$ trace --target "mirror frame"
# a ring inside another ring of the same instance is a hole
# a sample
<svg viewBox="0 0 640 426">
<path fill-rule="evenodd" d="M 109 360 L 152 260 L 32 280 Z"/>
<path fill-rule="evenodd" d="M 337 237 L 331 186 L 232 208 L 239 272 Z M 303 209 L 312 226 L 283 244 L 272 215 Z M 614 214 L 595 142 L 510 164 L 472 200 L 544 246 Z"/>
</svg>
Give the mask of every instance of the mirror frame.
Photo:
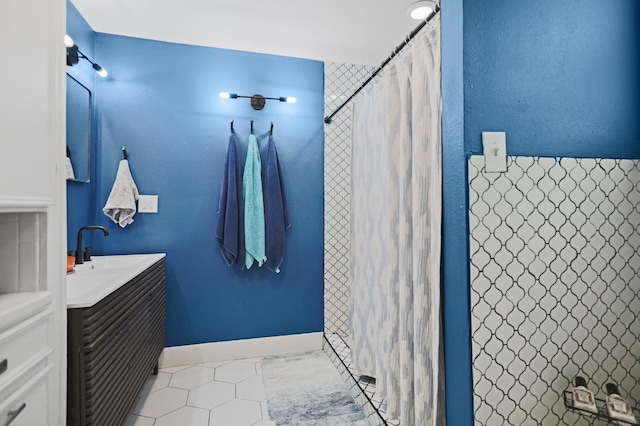
<svg viewBox="0 0 640 426">
<path fill-rule="evenodd" d="M 68 105 L 68 95 L 69 91 L 68 86 L 71 80 L 76 83 L 82 88 L 86 90 L 89 96 L 88 101 L 87 136 L 86 145 L 87 143 L 86 172 L 86 179 L 65 179 L 69 182 L 90 183 L 91 179 L 91 153 L 92 131 L 92 112 L 93 108 L 92 101 L 93 95 L 90 89 L 83 84 L 77 79 L 68 73 L 66 73 L 67 77 L 67 88 L 65 98 L 65 102 L 67 114 L 69 114 Z M 66 144 L 69 148 L 69 133 L 67 128 L 66 131 Z M 74 165 L 74 176 L 78 176 L 77 169 L 73 163 L 73 150 L 72 153 L 72 165 Z M 66 122 L 68 123 L 68 116 Z"/>
</svg>

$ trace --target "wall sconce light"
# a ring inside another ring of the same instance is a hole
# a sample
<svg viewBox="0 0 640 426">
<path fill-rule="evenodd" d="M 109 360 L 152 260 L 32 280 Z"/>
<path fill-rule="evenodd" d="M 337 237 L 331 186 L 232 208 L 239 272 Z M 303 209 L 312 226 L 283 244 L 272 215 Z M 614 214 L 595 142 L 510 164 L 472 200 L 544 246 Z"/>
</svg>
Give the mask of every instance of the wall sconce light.
<svg viewBox="0 0 640 426">
<path fill-rule="evenodd" d="M 424 1 L 418 1 L 409 5 L 407 9 L 407 14 L 413 19 L 418 20 L 422 20 L 426 18 L 435 12 L 437 8 L 437 3 L 434 1 L 426 0 Z"/>
<path fill-rule="evenodd" d="M 66 61 L 68 66 L 73 66 L 79 63 L 79 59 L 84 59 L 91 63 L 93 68 L 96 72 L 96 73 L 102 77 L 107 77 L 108 73 L 105 69 L 98 64 L 92 61 L 85 55 L 81 52 L 71 37 L 65 34 L 64 41 L 67 48 L 67 54 Z"/>
<path fill-rule="evenodd" d="M 265 97 L 259 94 L 257 94 L 250 96 L 239 95 L 235 93 L 224 92 L 220 92 L 219 97 L 223 99 L 230 99 L 247 98 L 251 100 L 251 106 L 256 110 L 260 110 L 264 108 L 267 99 L 272 100 L 278 100 L 279 102 L 296 103 L 297 99 L 294 97 Z"/>
</svg>

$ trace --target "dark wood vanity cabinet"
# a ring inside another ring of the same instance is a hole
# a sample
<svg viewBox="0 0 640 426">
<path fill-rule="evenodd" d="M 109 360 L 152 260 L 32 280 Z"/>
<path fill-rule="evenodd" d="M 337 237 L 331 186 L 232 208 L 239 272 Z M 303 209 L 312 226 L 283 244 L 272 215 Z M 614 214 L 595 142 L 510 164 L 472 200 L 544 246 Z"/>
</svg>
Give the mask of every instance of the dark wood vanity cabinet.
<svg viewBox="0 0 640 426">
<path fill-rule="evenodd" d="M 162 259 L 91 307 L 85 308 L 68 309 L 67 338 L 67 425 L 90 426 L 117 426 L 122 425 L 134 407 L 142 387 L 153 370 L 157 368 L 158 359 L 164 347 L 165 337 L 165 265 Z"/>
</svg>

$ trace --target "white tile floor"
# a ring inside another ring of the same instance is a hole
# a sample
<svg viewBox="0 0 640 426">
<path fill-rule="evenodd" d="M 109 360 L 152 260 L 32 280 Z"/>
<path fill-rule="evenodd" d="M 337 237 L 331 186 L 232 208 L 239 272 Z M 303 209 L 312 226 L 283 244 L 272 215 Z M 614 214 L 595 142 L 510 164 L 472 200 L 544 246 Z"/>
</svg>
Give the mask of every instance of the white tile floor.
<svg viewBox="0 0 640 426">
<path fill-rule="evenodd" d="M 183 366 L 161 369 L 157 376 L 150 376 L 145 385 L 133 413 L 126 421 L 125 426 L 276 426 L 275 422 L 269 420 L 261 368 L 261 358 L 252 358 L 239 360 Z"/>
</svg>

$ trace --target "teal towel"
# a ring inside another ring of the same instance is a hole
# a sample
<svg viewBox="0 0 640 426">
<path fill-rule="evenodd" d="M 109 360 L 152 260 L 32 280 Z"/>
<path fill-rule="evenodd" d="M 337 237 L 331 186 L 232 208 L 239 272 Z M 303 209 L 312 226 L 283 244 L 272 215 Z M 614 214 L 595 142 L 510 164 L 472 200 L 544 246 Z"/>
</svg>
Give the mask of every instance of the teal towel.
<svg viewBox="0 0 640 426">
<path fill-rule="evenodd" d="M 265 224 L 263 194 L 261 175 L 261 160 L 256 135 L 250 134 L 247 155 L 244 170 L 243 179 L 244 225 L 245 246 L 246 252 L 245 265 L 248 270 L 253 265 L 254 259 L 260 267 L 266 259 L 265 250 Z"/>
</svg>

